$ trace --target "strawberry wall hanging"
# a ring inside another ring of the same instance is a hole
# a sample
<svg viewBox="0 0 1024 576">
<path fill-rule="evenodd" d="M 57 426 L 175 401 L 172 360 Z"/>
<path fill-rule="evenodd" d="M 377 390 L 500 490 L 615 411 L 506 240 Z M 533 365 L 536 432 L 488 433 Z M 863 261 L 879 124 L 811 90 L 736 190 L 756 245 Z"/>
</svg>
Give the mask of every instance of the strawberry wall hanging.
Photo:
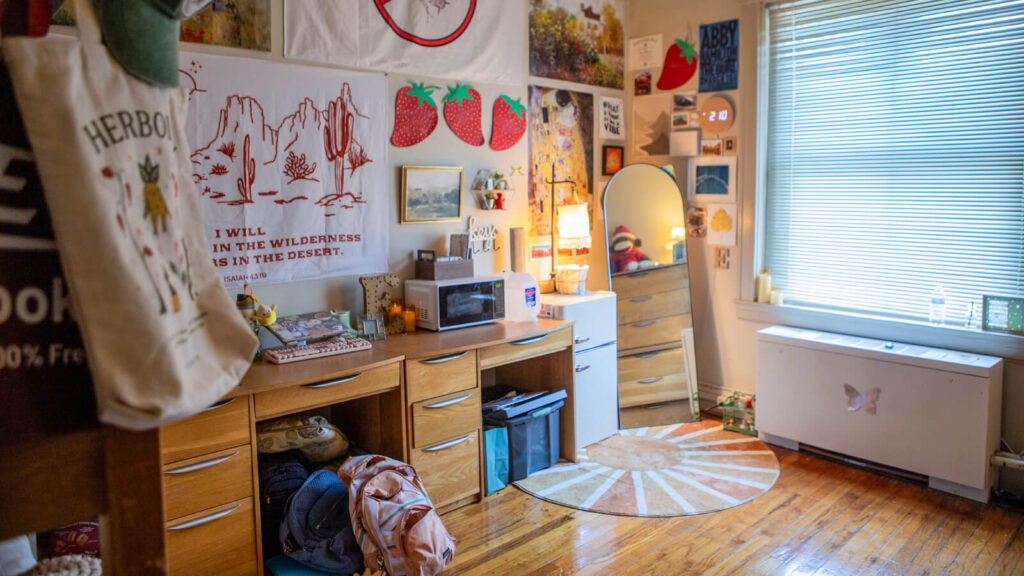
<svg viewBox="0 0 1024 576">
<path fill-rule="evenodd" d="M 482 101 L 479 92 L 469 85 L 459 83 L 454 87 L 449 86 L 449 91 L 443 100 L 443 109 L 446 122 L 454 134 L 465 142 L 473 146 L 482 146 L 485 140 L 482 130 Z"/>
<path fill-rule="evenodd" d="M 500 151 L 507 150 L 517 143 L 526 132 L 526 108 L 521 104 L 519 99 L 514 100 L 506 95 L 501 95 L 494 103 L 492 115 L 492 128 L 490 145 L 493 150 Z"/>
<path fill-rule="evenodd" d="M 439 88 L 435 86 L 426 86 L 422 83 L 410 82 L 410 86 L 403 87 L 396 96 L 395 121 L 391 142 L 395 147 L 408 147 L 420 143 L 433 133 L 438 123 L 438 115 L 437 106 L 433 99 L 433 91 Z"/>
<path fill-rule="evenodd" d="M 661 74 L 656 85 L 658 89 L 663 91 L 672 90 L 681 86 L 690 80 L 696 72 L 698 67 L 698 54 L 689 39 L 685 40 L 676 39 L 667 51 Z"/>
</svg>

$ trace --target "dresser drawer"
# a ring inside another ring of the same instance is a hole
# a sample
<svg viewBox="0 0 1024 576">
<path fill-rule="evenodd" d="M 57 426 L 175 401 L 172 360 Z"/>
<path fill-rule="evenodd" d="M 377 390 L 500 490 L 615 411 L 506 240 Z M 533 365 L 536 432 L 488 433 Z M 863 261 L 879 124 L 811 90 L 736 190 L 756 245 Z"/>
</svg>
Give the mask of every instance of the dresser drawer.
<svg viewBox="0 0 1024 576">
<path fill-rule="evenodd" d="M 618 350 L 624 350 L 665 344 L 682 345 L 681 330 L 692 327 L 691 314 L 685 314 L 638 322 L 618 325 Z"/>
<path fill-rule="evenodd" d="M 393 363 L 360 372 L 354 372 L 322 382 L 290 387 L 261 393 L 254 395 L 255 417 L 259 420 L 313 408 L 320 407 L 400 387 L 400 363 Z"/>
<path fill-rule="evenodd" d="M 635 355 L 619 357 L 619 407 L 625 408 L 688 398 L 687 376 L 683 349 L 680 347 L 672 349 Z"/>
<path fill-rule="evenodd" d="M 679 423 L 689 422 L 694 420 L 688 400 L 679 400 L 671 402 L 626 408 L 620 409 L 620 428 L 624 429 L 640 427 L 658 426 Z"/>
<path fill-rule="evenodd" d="M 479 431 L 475 430 L 469 434 L 427 447 L 411 450 L 411 463 L 421 478 L 434 506 L 439 508 L 469 496 L 480 493 L 480 467 Z"/>
<path fill-rule="evenodd" d="M 642 322 L 647 320 L 690 313 L 690 296 L 689 289 L 683 288 L 666 292 L 637 296 L 631 298 L 618 300 L 618 324 Z"/>
<path fill-rule="evenodd" d="M 566 327 L 556 331 L 538 336 L 479 349 L 481 370 L 549 353 L 564 348 L 573 346 L 571 327 Z"/>
<path fill-rule="evenodd" d="M 182 421 L 161 428 L 160 432 L 162 463 L 173 462 L 249 443 L 250 439 L 250 427 L 247 397 L 234 397 L 220 402 L 202 412 Z"/>
<path fill-rule="evenodd" d="M 685 264 L 652 268 L 619 276 L 612 277 L 612 289 L 618 296 L 619 301 L 636 297 L 689 287 L 688 267 Z"/>
<path fill-rule="evenodd" d="M 414 402 L 429 399 L 466 389 L 477 387 L 477 366 L 476 351 L 470 350 L 447 355 L 415 360 L 405 361 L 408 402 Z"/>
<path fill-rule="evenodd" d="M 412 404 L 412 413 L 413 447 L 418 448 L 435 444 L 443 440 L 473 431 L 481 426 L 481 399 L 479 387 Z"/>
<path fill-rule="evenodd" d="M 252 461 L 250 447 L 245 445 L 164 466 L 164 509 L 166 518 L 174 519 L 253 495 Z"/>
<path fill-rule="evenodd" d="M 251 576 L 257 573 L 257 557 L 253 502 L 251 497 L 200 512 L 166 524 L 168 573 L 177 576 L 189 576 L 201 574 L 215 574 L 219 576 Z"/>
</svg>

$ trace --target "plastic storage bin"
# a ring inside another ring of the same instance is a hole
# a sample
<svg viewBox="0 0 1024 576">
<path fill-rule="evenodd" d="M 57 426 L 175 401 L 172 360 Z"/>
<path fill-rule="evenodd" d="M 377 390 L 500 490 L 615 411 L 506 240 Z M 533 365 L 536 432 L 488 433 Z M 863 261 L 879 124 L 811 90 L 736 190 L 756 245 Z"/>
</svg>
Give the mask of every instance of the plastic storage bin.
<svg viewBox="0 0 1024 576">
<path fill-rule="evenodd" d="M 485 495 L 489 495 L 506 487 L 509 481 L 509 448 L 507 427 L 499 427 L 487 428 L 484 432 L 484 445 L 486 480 L 486 486 Z"/>
<path fill-rule="evenodd" d="M 509 464 L 509 478 L 511 482 L 521 480 L 532 474 L 555 464 L 559 457 L 559 412 L 565 401 L 559 399 L 552 403 L 548 403 L 523 414 L 506 419 L 497 413 L 485 416 L 485 424 L 495 426 L 504 426 L 508 432 Z"/>
</svg>

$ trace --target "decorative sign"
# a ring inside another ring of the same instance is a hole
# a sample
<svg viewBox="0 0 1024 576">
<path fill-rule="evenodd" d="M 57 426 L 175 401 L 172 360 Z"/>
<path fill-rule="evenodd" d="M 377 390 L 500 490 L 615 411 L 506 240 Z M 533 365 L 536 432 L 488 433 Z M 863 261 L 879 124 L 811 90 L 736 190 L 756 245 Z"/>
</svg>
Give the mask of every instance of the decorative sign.
<svg viewBox="0 0 1024 576">
<path fill-rule="evenodd" d="M 739 20 L 735 19 L 707 25 L 700 25 L 700 51 L 699 92 L 712 92 L 738 89 L 738 74 Z"/>
<path fill-rule="evenodd" d="M 620 98 L 601 97 L 600 102 L 600 139 L 624 139 L 623 113 L 623 100 Z"/>
<path fill-rule="evenodd" d="M 181 83 L 190 90 L 190 107 L 187 125 L 195 186 L 214 263 L 225 286 L 254 285 L 342 275 L 387 271 L 388 237 L 387 232 L 388 196 L 385 95 L 385 76 L 215 56 L 181 53 Z"/>
<path fill-rule="evenodd" d="M 494 252 L 498 251 L 497 243 L 498 231 L 496 225 L 481 225 L 477 227 L 475 217 L 471 216 L 467 219 L 467 230 L 469 237 L 469 244 L 473 255 L 489 252 Z"/>
<path fill-rule="evenodd" d="M 735 116 L 734 107 L 728 99 L 720 95 L 714 95 L 706 100 L 700 109 L 700 123 L 705 132 L 712 134 L 719 134 L 727 130 L 732 126 Z"/>
</svg>

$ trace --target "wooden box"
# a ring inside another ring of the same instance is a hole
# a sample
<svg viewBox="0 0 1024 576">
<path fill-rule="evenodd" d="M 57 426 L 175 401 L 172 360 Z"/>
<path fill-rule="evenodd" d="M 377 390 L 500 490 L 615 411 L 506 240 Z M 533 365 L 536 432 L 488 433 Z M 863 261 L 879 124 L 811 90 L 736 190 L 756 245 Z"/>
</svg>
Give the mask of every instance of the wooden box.
<svg viewBox="0 0 1024 576">
<path fill-rule="evenodd" d="M 415 277 L 418 279 L 429 280 L 443 280 L 472 277 L 474 273 L 473 259 L 463 259 L 465 260 L 447 261 L 440 261 L 418 260 L 415 263 Z"/>
</svg>

